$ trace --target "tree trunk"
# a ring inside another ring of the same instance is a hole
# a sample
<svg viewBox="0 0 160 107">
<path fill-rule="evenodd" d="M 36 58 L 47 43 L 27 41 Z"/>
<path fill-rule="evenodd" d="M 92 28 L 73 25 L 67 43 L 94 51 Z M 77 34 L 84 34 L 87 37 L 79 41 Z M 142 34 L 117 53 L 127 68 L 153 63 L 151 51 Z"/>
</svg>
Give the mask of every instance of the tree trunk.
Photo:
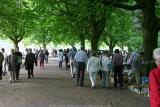
<svg viewBox="0 0 160 107">
<path fill-rule="evenodd" d="M 98 39 L 96 39 L 92 38 L 91 41 L 91 47 L 92 51 L 93 51 L 97 52 L 98 48 Z"/>
<path fill-rule="evenodd" d="M 93 51 L 97 52 L 98 50 L 98 45 L 99 39 L 101 35 L 101 32 L 98 31 L 98 27 L 96 23 L 95 25 L 96 22 L 94 17 L 92 20 L 91 34 L 91 47 L 92 51 Z"/>
<path fill-rule="evenodd" d="M 144 41 L 144 57 L 146 64 L 145 63 L 145 68 L 144 75 L 149 74 L 149 73 L 151 69 L 151 62 L 153 59 L 153 55 L 152 57 L 153 50 L 157 47 L 158 39 L 158 28 L 157 19 L 155 15 L 155 0 L 148 0 L 144 2 L 146 3 L 145 4 L 143 10 L 143 14 L 144 18 L 143 25 Z"/>
<path fill-rule="evenodd" d="M 20 43 L 16 40 L 12 40 L 14 44 L 14 47 L 15 49 L 18 48 L 18 43 Z"/>
<path fill-rule="evenodd" d="M 90 18 L 91 24 L 90 22 L 91 26 L 91 35 L 89 36 L 91 36 L 90 40 L 91 44 L 91 50 L 95 52 L 97 52 L 98 46 L 99 35 L 98 34 L 98 24 L 96 23 L 96 19 L 95 14 L 94 12 L 91 16 L 91 20 Z"/>
<path fill-rule="evenodd" d="M 110 44 L 109 47 L 109 53 L 113 53 L 113 51 L 114 45 Z"/>
<path fill-rule="evenodd" d="M 150 71 L 152 67 L 151 61 L 152 63 L 153 58 L 152 54 L 154 49 L 157 47 L 158 39 L 158 32 L 157 32 L 153 30 L 152 31 L 146 30 L 144 28 L 144 58 L 146 63 L 144 75 L 148 74 Z"/>
<path fill-rule="evenodd" d="M 81 47 L 82 45 L 85 49 L 85 38 L 83 34 L 81 34 L 80 37 L 80 41 Z"/>
<path fill-rule="evenodd" d="M 46 49 L 46 45 L 47 44 L 43 43 L 43 48 Z"/>
<path fill-rule="evenodd" d="M 113 49 L 115 46 L 117 42 L 115 42 L 111 37 L 110 39 L 109 48 L 109 52 L 112 53 L 113 53 Z"/>
</svg>

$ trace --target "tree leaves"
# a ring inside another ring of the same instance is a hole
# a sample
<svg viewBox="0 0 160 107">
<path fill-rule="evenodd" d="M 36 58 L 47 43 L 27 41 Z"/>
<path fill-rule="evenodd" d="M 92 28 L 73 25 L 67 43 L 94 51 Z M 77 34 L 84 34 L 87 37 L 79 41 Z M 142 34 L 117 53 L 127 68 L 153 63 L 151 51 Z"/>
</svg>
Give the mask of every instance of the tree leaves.
<svg viewBox="0 0 160 107">
<path fill-rule="evenodd" d="M 136 34 L 133 33 L 131 13 L 123 10 L 116 10 L 109 6 L 105 6 L 98 0 L 59 0 L 5 0 L 4 2 L 0 1 L 0 10 L 1 14 L 0 19 L 1 29 L 0 27 L 1 34 L 7 38 L 19 40 L 27 38 L 27 42 L 29 41 L 32 43 L 41 44 L 45 43 L 46 44 L 52 42 L 55 44 L 59 44 L 63 43 L 68 44 L 80 42 L 83 34 L 85 40 L 86 39 L 90 40 L 94 39 L 94 37 L 103 35 L 100 41 L 106 41 L 111 40 L 115 44 L 119 45 L 124 44 L 128 45 L 127 39 Z M 134 0 L 118 0 L 118 2 L 123 3 L 127 1 L 131 4 L 134 4 Z"/>
</svg>

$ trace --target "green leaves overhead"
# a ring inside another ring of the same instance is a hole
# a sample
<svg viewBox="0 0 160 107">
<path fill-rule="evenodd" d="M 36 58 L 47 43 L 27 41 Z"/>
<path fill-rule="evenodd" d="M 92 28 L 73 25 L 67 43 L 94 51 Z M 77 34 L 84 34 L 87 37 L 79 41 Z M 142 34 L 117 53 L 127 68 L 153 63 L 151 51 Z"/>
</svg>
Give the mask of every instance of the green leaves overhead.
<svg viewBox="0 0 160 107">
<path fill-rule="evenodd" d="M 2 13 L 0 17 L 0 22 L 1 26 L 0 31 L 3 35 L 5 37 L 11 39 L 14 43 L 17 48 L 19 42 L 26 36 L 28 36 L 28 32 L 29 34 L 32 28 L 33 20 L 35 17 L 31 9 L 32 9 L 30 3 L 26 1 L 22 0 L 5 0 L 4 2 L 0 2 L 0 6 L 1 8 L 0 12 Z"/>
<path fill-rule="evenodd" d="M 105 6 L 98 0 L 5 0 L 4 2 L 0 1 L 0 13 L 1 11 L 0 22 L 1 26 L 0 28 L 0 32 L 4 37 L 9 38 L 14 41 L 20 42 L 23 39 L 27 38 L 27 42 L 31 40 L 31 43 L 42 44 L 47 44 L 51 42 L 55 44 L 59 44 L 63 43 L 68 44 L 82 42 L 82 38 L 90 40 L 90 41 L 95 40 L 99 42 L 99 38 L 101 37 L 100 42 L 111 40 L 115 42 L 113 43 L 119 45 L 127 43 L 126 41 L 132 36 L 134 35 L 132 13 L 122 10 L 113 9 L 112 5 Z M 129 2 L 130 4 L 134 4 L 134 0 L 116 0 L 116 2 L 122 3 Z M 158 4 L 157 7 L 158 9 Z"/>
</svg>

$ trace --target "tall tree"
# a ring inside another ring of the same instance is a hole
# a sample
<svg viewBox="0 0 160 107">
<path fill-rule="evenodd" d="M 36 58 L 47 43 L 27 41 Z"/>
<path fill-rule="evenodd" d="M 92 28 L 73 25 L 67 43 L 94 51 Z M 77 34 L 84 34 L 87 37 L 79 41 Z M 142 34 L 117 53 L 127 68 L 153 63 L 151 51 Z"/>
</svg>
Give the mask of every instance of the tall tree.
<svg viewBox="0 0 160 107">
<path fill-rule="evenodd" d="M 1 12 L 0 21 L 1 27 L 0 29 L 3 36 L 4 37 L 8 38 L 12 41 L 13 41 L 15 47 L 18 47 L 18 43 L 25 37 L 30 33 L 32 27 L 32 19 L 34 16 L 34 15 L 31 10 L 32 8 L 29 2 L 26 2 L 18 0 L 6 0 L 4 1 L 0 1 Z"/>
<path fill-rule="evenodd" d="M 112 9 L 110 7 L 106 9 L 101 3 L 97 3 L 99 2 L 95 0 L 80 0 L 79 2 L 78 15 L 77 20 L 79 21 L 80 19 L 81 23 L 85 22 L 84 27 L 86 26 L 86 29 L 88 33 L 87 34 L 86 38 L 91 42 L 91 46 L 92 50 L 97 51 L 98 49 L 98 43 L 101 35 L 105 27 L 106 22 L 107 18 L 110 14 Z"/>
<path fill-rule="evenodd" d="M 160 29 L 160 19 L 156 13 L 156 5 L 159 5 L 158 0 L 130 0 L 122 1 L 124 0 L 119 1 L 107 0 L 103 0 L 103 4 L 109 6 L 107 5 L 112 5 L 114 7 L 122 8 L 128 10 L 132 10 L 141 9 L 143 14 L 143 24 L 142 22 L 143 27 L 143 31 L 144 37 L 143 36 L 144 42 L 144 56 L 146 64 L 146 68 L 145 66 L 147 72 L 150 71 L 151 67 L 149 62 L 152 60 L 152 54 L 153 50 L 157 47 L 158 37 L 158 33 Z"/>
<path fill-rule="evenodd" d="M 101 41 L 105 43 L 109 46 L 109 51 L 112 52 L 113 52 L 113 49 L 116 45 L 121 46 L 125 45 L 125 43 L 132 35 L 132 33 L 131 33 L 133 29 L 132 22 L 132 14 L 131 12 L 127 12 L 123 10 L 114 9 L 111 14 L 108 20 L 104 31 L 102 35 L 104 36 L 101 37 Z"/>
</svg>

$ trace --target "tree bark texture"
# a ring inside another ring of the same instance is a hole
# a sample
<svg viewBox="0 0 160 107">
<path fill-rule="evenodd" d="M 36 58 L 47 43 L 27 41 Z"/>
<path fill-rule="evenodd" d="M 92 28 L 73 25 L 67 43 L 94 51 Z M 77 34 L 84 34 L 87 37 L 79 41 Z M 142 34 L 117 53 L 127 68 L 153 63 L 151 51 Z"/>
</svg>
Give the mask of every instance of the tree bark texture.
<svg viewBox="0 0 160 107">
<path fill-rule="evenodd" d="M 85 37 L 82 33 L 80 36 L 80 42 L 81 46 L 85 48 Z"/>
<path fill-rule="evenodd" d="M 156 0 L 148 0 L 144 2 L 144 5 L 142 9 L 143 11 L 143 15 L 144 19 L 143 24 L 144 43 L 144 58 L 146 63 L 145 66 L 145 70 L 144 75 L 146 74 L 150 74 L 149 73 L 151 69 L 151 63 L 153 59 L 153 55 L 152 54 L 154 49 L 157 48 L 158 40 L 158 22 L 157 18 L 155 14 L 155 4 Z"/>
<path fill-rule="evenodd" d="M 18 48 L 18 43 L 20 43 L 16 40 L 12 40 L 14 44 L 15 49 Z"/>
</svg>

